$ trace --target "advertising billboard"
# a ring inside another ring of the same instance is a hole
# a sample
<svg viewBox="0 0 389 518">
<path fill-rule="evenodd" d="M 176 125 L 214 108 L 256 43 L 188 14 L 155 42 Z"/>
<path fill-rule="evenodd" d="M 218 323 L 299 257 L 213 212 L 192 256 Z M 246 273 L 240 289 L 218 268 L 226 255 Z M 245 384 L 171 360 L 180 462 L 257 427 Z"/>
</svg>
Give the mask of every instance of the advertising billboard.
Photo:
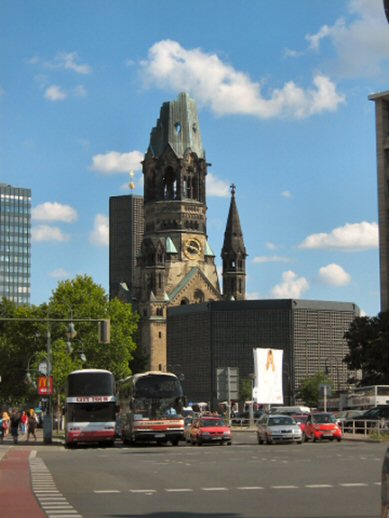
<svg viewBox="0 0 389 518">
<path fill-rule="evenodd" d="M 257 348 L 253 350 L 254 356 L 254 362 L 255 382 L 253 392 L 253 400 L 260 404 L 283 404 L 282 370 L 283 360 L 283 350 L 266 348 Z"/>
</svg>

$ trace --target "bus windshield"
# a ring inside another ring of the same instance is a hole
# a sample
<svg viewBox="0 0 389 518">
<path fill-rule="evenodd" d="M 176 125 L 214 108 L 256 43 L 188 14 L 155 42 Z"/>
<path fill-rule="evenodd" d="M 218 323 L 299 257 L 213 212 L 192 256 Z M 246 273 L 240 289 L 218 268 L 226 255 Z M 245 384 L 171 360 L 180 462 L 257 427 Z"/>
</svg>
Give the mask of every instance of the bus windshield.
<svg viewBox="0 0 389 518">
<path fill-rule="evenodd" d="M 108 402 L 106 403 L 87 403 L 83 404 L 77 403 L 76 404 L 70 403 L 67 404 L 67 422 L 100 422 L 110 421 L 114 420 L 115 410 L 115 402 Z"/>
</svg>

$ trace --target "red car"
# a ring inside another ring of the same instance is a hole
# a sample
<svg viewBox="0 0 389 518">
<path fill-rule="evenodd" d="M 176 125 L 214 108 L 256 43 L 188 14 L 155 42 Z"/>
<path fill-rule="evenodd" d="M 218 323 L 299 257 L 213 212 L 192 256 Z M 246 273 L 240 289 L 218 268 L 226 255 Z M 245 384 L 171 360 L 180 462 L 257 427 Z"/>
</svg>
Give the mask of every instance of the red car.
<svg viewBox="0 0 389 518">
<path fill-rule="evenodd" d="M 200 446 L 204 443 L 218 443 L 231 445 L 232 441 L 232 435 L 230 427 L 226 424 L 222 418 L 215 416 L 204 416 L 195 420 L 190 428 L 189 435 L 190 442 L 192 445 L 196 444 Z"/>
<path fill-rule="evenodd" d="M 307 440 L 315 441 L 324 439 L 341 441 L 342 437 L 342 430 L 338 425 L 335 417 L 332 413 L 326 412 L 317 412 L 319 413 L 310 414 L 307 419 L 305 427 L 305 433 Z"/>
</svg>

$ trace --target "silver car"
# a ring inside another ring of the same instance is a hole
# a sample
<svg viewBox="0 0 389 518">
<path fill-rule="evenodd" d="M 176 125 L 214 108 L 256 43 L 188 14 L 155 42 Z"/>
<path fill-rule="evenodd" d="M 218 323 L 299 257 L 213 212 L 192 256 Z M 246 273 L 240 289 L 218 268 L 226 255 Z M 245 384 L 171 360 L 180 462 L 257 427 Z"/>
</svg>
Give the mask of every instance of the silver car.
<svg viewBox="0 0 389 518">
<path fill-rule="evenodd" d="M 286 442 L 291 442 L 301 444 L 303 441 L 302 430 L 292 416 L 274 414 L 272 415 L 265 415 L 260 418 L 257 428 L 257 436 L 258 444 L 268 444 Z"/>
<path fill-rule="evenodd" d="M 381 514 L 381 518 L 389 518 L 389 448 L 388 446 L 386 453 L 383 464 L 382 469 L 381 499 L 382 503 Z"/>
</svg>

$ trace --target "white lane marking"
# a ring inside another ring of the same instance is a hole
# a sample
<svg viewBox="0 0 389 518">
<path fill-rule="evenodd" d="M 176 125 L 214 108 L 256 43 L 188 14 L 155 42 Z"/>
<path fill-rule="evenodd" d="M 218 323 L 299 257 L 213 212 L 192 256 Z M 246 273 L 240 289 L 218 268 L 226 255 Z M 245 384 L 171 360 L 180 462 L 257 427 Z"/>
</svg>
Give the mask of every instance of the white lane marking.
<svg viewBox="0 0 389 518">
<path fill-rule="evenodd" d="M 298 486 L 294 485 L 273 485 L 275 486 L 270 486 L 271 489 L 298 489 Z"/>
<path fill-rule="evenodd" d="M 366 483 L 341 483 L 340 486 L 345 487 L 366 487 L 369 485 Z"/>
<path fill-rule="evenodd" d="M 132 493 L 154 493 L 157 491 L 154 489 L 139 489 L 135 490 L 136 489 L 132 490 L 128 490 Z"/>
<path fill-rule="evenodd" d="M 82 518 L 82 517 L 58 490 L 52 476 L 43 460 L 36 456 L 36 451 L 32 456 L 33 450 L 29 456 L 29 463 L 32 487 L 35 496 L 42 509 L 49 518 L 63 518 L 67 517 L 72 518 Z"/>
<path fill-rule="evenodd" d="M 166 489 L 164 490 L 168 493 L 190 493 L 194 490 L 192 489 L 186 488 L 183 488 L 179 489 Z"/>
<path fill-rule="evenodd" d="M 210 487 L 208 488 L 201 488 L 201 490 L 206 491 L 228 491 L 228 488 L 222 487 Z"/>
</svg>

